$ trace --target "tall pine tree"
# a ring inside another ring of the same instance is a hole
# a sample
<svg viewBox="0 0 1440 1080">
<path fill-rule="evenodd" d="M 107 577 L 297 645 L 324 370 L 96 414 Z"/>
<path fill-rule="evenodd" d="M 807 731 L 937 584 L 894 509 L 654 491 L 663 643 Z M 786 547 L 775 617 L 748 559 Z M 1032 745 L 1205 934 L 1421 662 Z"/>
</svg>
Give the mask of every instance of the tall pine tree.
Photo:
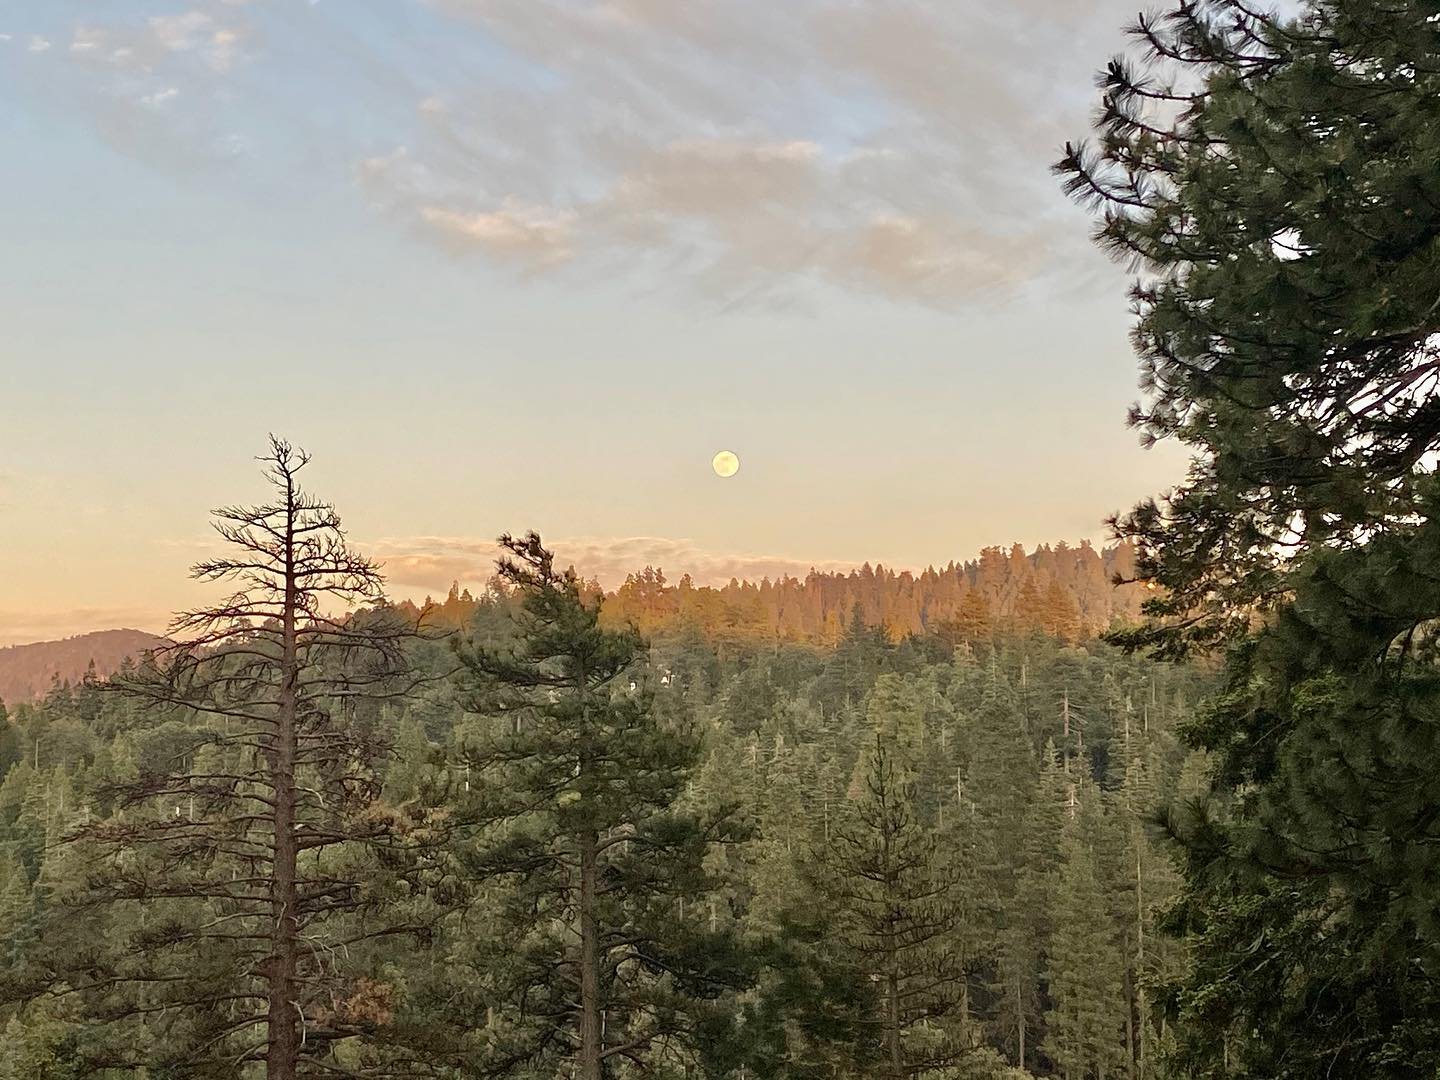
<svg viewBox="0 0 1440 1080">
<path fill-rule="evenodd" d="M 183 613 L 172 626 L 173 642 L 111 684 L 161 721 L 146 732 L 140 764 L 103 794 L 114 813 L 99 819 L 75 802 L 63 775 L 30 782 L 43 799 L 43 834 L 52 852 L 38 876 L 48 897 L 40 941 L 9 974 L 4 988 L 10 996 L 63 1003 L 74 1020 L 109 1025 L 115 1037 L 72 1047 L 70 1066 L 82 1075 L 104 1066 L 199 1078 L 265 1075 L 280 1080 L 327 1071 L 369 1076 L 364 1048 L 388 1017 L 390 988 L 375 980 L 372 943 L 425 929 L 378 901 L 384 881 L 404 865 L 413 823 L 378 804 L 379 776 L 389 745 L 368 717 L 367 703 L 406 696 L 417 683 L 402 650 L 415 631 L 385 608 L 376 564 L 349 549 L 336 511 L 300 488 L 299 474 L 310 460 L 304 452 L 273 436 L 264 461 L 273 501 L 216 510 L 216 531 L 230 550 L 195 566 L 196 579 L 235 584 L 236 591 L 216 605 Z M 370 605 L 352 617 L 334 615 L 332 606 Z"/>
<path fill-rule="evenodd" d="M 469 1066 L 483 1073 L 522 1070 L 541 1076 L 569 1067 L 580 1080 L 602 1080 L 628 1062 L 638 1068 L 679 1067 L 732 1049 L 721 1036 L 731 1015 L 714 1004 L 747 980 L 730 928 L 711 925 L 704 899 L 715 886 L 705 856 L 715 846 L 736 838 L 726 813 L 693 813 L 682 801 L 699 763 L 699 743 L 692 731 L 658 721 L 643 641 L 633 629 L 606 629 L 599 621 L 599 597 L 586 591 L 573 571 L 559 571 L 536 533 L 522 538 L 503 537 L 499 577 L 518 597 L 513 638 L 505 644 L 470 643 L 459 650 L 471 690 L 471 706 L 486 719 L 461 750 L 474 790 L 465 814 L 478 824 L 464 866 L 495 893 L 496 921 L 486 928 L 494 946 L 486 1031 Z"/>
<path fill-rule="evenodd" d="M 1317 0 L 1274 14 L 1238 0 L 1183 2 L 1135 27 L 1144 63 L 1116 59 L 1105 73 L 1098 146 L 1068 147 L 1060 167 L 1072 192 L 1102 207 L 1101 243 L 1141 267 L 1135 335 L 1147 398 L 1133 417 L 1151 439 L 1177 439 L 1192 451 L 1190 475 L 1165 501 L 1144 503 L 1117 525 L 1140 545 L 1137 573 L 1159 586 L 1147 607 L 1155 621 L 1122 640 L 1175 656 L 1195 647 L 1228 645 L 1228 691 L 1191 735 L 1217 758 L 1213 805 L 1178 821 L 1189 842 L 1187 885 L 1177 922 L 1195 935 L 1195 975 L 1169 998 L 1183 1029 L 1182 1062 L 1187 1075 L 1432 1077 L 1438 1067 L 1440 818 L 1433 770 L 1438 708 L 1433 630 L 1440 603 L 1433 581 L 1440 440 L 1440 169 L 1440 25 L 1434 0 Z"/>
<path fill-rule="evenodd" d="M 967 974 L 962 943 L 964 910 L 956 864 L 943 861 L 935 837 L 917 818 L 913 768 L 888 736 L 878 734 L 862 761 L 859 793 L 850 811 L 819 848 L 812 867 L 817 896 L 834 940 L 831 944 L 851 971 L 872 980 L 874 995 L 873 1013 L 863 1020 L 871 1039 L 855 1038 L 855 1045 L 872 1047 L 877 1060 L 852 1064 L 889 1080 L 902 1080 L 961 1062 L 974 1054 L 980 1040 L 964 1020 Z"/>
</svg>

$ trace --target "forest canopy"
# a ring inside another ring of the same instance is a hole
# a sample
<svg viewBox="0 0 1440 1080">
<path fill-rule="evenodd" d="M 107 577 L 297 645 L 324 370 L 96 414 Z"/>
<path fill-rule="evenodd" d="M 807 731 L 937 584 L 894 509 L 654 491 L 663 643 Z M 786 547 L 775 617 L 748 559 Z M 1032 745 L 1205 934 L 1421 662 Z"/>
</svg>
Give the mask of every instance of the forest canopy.
<svg viewBox="0 0 1440 1080">
<path fill-rule="evenodd" d="M 970 1077 L 1129 1070 L 1150 1076 L 1172 1037 L 1149 1003 L 1183 961 L 1156 923 L 1178 880 L 1146 823 L 1162 790 L 1200 790 L 1205 765 L 1176 738 L 1206 688 L 1206 674 L 1131 657 L 1068 624 L 1061 635 L 1012 617 L 900 634 L 855 602 L 837 640 L 824 644 L 655 616 L 648 641 L 634 625 L 642 588 L 665 603 L 686 592 L 640 574 L 610 598 L 556 564 L 538 536 L 501 539 L 508 553 L 485 594 L 418 611 L 385 603 L 374 566 L 347 546 L 335 510 L 298 486 L 307 456 L 278 439 L 267 456 L 270 502 L 217 510 L 217 529 L 237 554 L 199 564 L 196 576 L 237 585 L 224 604 L 179 615 L 166 643 L 105 680 L 60 685 L 5 717 L 0 879 L 6 946 L 0 984 L 7 1023 L 0 1077 L 515 1077 L 632 1075 Z M 863 572 L 853 576 L 882 605 L 905 577 Z M 1033 594 L 1045 560 L 1001 561 L 1026 574 L 1013 596 Z M 963 584 L 962 599 L 983 593 L 961 569 L 926 580 Z M 321 589 L 357 605 L 352 616 L 328 615 Z"/>
</svg>

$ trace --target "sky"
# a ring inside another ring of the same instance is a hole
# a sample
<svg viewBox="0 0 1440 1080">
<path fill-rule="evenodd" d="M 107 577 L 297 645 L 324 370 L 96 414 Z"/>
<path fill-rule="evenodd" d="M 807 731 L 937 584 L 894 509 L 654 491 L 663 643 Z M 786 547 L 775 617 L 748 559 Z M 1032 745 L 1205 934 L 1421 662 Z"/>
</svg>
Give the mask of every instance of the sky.
<svg viewBox="0 0 1440 1080">
<path fill-rule="evenodd" d="M 1048 170 L 1066 140 L 1084 137 L 1096 100 L 1092 74 L 1123 46 L 1131 0 L 55 0 L 14 0 L 0 9 L 0 630 L 0 645 L 118 626 L 155 630 L 199 596 L 186 567 L 209 550 L 208 508 L 264 497 L 255 460 L 271 430 L 310 450 L 309 486 L 338 505 L 357 547 L 385 560 L 393 592 L 411 598 L 485 580 L 497 533 L 537 528 L 563 558 L 612 585 L 648 563 L 707 582 L 873 564 L 913 568 L 973 557 L 982 545 L 1107 539 L 1103 517 L 1178 481 L 1184 461 L 1175 449 L 1143 450 L 1123 418 L 1136 394 L 1125 271 L 1092 248 L 1088 215 L 1066 201 Z M 708 463 L 720 448 L 740 455 L 740 474 L 721 480 Z"/>
</svg>

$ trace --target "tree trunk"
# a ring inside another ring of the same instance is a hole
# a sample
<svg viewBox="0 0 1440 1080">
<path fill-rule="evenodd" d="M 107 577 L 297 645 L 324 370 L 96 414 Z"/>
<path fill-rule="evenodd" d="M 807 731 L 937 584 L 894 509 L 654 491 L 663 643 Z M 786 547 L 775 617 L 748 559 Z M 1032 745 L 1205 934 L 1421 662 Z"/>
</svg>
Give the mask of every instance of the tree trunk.
<svg viewBox="0 0 1440 1080">
<path fill-rule="evenodd" d="M 1135 1037 L 1135 1014 L 1134 981 L 1130 967 L 1126 965 L 1124 972 L 1123 985 L 1123 994 L 1125 1006 L 1125 1024 L 1127 1075 L 1133 1080 L 1136 1074 Z"/>
<path fill-rule="evenodd" d="M 894 883 L 895 877 L 892 871 L 892 827 L 888 805 L 884 811 L 882 846 L 885 875 L 885 901 L 889 906 L 884 935 L 886 994 L 886 1016 L 885 1031 L 890 1080 L 902 1080 L 904 1073 L 901 1045 L 900 991 L 900 962 L 896 926 L 898 914 Z M 887 780 L 886 792 L 888 797 L 889 792 Z"/>
<path fill-rule="evenodd" d="M 270 893 L 271 919 L 271 953 L 268 964 L 268 1038 L 266 1060 L 266 1080 L 295 1080 L 299 1047 L 296 994 L 297 949 L 296 876 L 297 852 L 295 825 L 296 799 L 295 777 L 298 661 L 296 640 L 297 594 L 294 543 L 294 486 L 287 482 L 286 500 L 287 516 L 285 591 L 279 701 L 270 762 L 273 791 L 274 856 Z"/>
<path fill-rule="evenodd" d="M 1137 837 L 1136 860 L 1136 915 L 1137 948 L 1136 955 L 1136 1011 L 1138 1018 L 1137 1041 L 1138 1076 L 1143 1080 L 1146 1074 L 1147 1063 L 1146 1044 L 1146 1005 L 1143 981 L 1145 966 L 1145 942 L 1143 878 L 1143 837 Z"/>
<path fill-rule="evenodd" d="M 902 1080 L 904 1073 L 901 1045 L 898 958 L 892 938 L 887 945 L 887 1005 L 886 1038 L 890 1070 L 889 1074 L 892 1080 Z"/>
<path fill-rule="evenodd" d="M 1018 1048 L 1018 1067 L 1023 1071 L 1026 1067 L 1026 1026 L 1024 1004 L 1017 982 L 1017 1026 Z"/>
<path fill-rule="evenodd" d="M 579 916 L 581 939 L 580 1080 L 602 1080 L 602 1041 L 599 972 L 598 928 L 595 915 L 598 835 L 590 830 L 580 836 L 580 871 Z"/>
<path fill-rule="evenodd" d="M 595 828 L 586 828 L 578 835 L 578 852 L 580 863 L 578 909 L 580 936 L 580 1055 L 578 1080 L 601 1080 L 603 1073 L 603 1011 L 600 986 L 600 950 L 597 914 L 598 886 L 599 836 Z M 589 695 L 588 675 L 583 666 L 575 674 L 575 690 L 580 706 L 581 739 L 577 768 L 577 779 L 582 799 L 589 794 L 591 761 L 588 699 Z"/>
</svg>

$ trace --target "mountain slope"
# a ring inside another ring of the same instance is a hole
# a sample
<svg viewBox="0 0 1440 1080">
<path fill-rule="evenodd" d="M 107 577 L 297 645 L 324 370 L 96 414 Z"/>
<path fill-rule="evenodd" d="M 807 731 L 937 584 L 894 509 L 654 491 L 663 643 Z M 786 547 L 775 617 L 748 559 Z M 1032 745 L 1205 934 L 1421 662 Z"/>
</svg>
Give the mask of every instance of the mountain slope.
<svg viewBox="0 0 1440 1080">
<path fill-rule="evenodd" d="M 125 657 L 136 657 L 164 641 L 153 634 L 131 629 L 114 629 L 94 632 L 65 639 L 0 648 L 0 701 L 13 702 L 29 700 L 42 696 L 57 677 L 62 681 L 80 681 L 92 660 L 98 675 L 105 676 L 117 669 Z"/>
<path fill-rule="evenodd" d="M 806 577 L 731 583 L 719 587 L 695 586 L 686 575 L 672 583 L 655 567 L 636 573 L 606 598 L 606 619 L 614 623 L 633 623 L 649 636 L 691 626 L 709 637 L 836 644 L 856 614 L 865 625 L 882 628 L 892 640 L 926 632 L 965 641 L 1002 629 L 1035 630 L 1070 641 L 1087 637 L 1117 622 L 1137 619 L 1145 592 L 1142 584 L 1113 585 L 1114 576 L 1131 579 L 1135 566 L 1134 550 L 1126 543 L 1097 550 L 1086 542 L 1074 547 L 1062 542 L 1027 553 L 1020 546 L 983 548 L 978 558 L 916 573 L 867 564 L 847 574 L 810 572 Z M 135 657 L 163 640 L 140 630 L 104 630 L 66 639 L 0 649 L 0 701 L 24 701 L 44 695 L 55 678 L 78 682 L 93 659 L 99 676 L 111 674 L 126 656 Z M 456 584 L 444 602 L 423 605 L 430 625 L 462 627 L 474 616 L 479 602 Z M 421 609 L 405 602 L 398 607 L 417 615 Z"/>
<path fill-rule="evenodd" d="M 1138 617 L 1145 586 L 1135 583 L 1115 587 L 1114 577 L 1133 578 L 1135 566 L 1134 549 L 1125 543 L 1098 551 L 1086 542 L 1074 548 L 1062 542 L 1027 554 L 1021 546 L 984 548 L 976 560 L 916 572 L 866 565 L 847 574 L 812 572 L 802 579 L 787 577 L 757 583 L 734 581 L 716 590 L 695 586 L 685 577 L 673 585 L 656 569 L 634 574 L 605 602 L 610 619 L 633 623 L 646 633 L 688 623 L 712 635 L 836 644 L 853 617 L 882 630 L 895 642 L 913 634 L 939 634 L 968 640 L 997 629 L 1034 630 L 1069 640 L 1087 637 L 1115 623 Z"/>
<path fill-rule="evenodd" d="M 1033 630 L 1070 640 L 1088 637 L 1117 623 L 1137 620 L 1146 587 L 1134 581 L 1135 551 L 1127 542 L 1098 550 L 1086 541 L 1075 547 L 1063 542 L 1027 553 L 1021 546 L 984 548 L 976 559 L 916 572 L 867 564 L 847 573 L 810 572 L 807 576 L 732 582 L 718 587 L 695 585 L 687 574 L 675 582 L 652 566 L 632 575 L 605 600 L 605 617 L 611 624 L 632 623 L 649 636 L 690 626 L 709 637 L 836 644 L 855 617 L 898 641 L 911 634 L 936 634 L 959 641 L 982 637 L 994 630 Z M 399 605 L 434 625 L 462 627 L 473 617 L 479 601 L 457 583 L 444 602 Z M 1116 588 L 1116 576 L 1131 582 Z"/>
</svg>

